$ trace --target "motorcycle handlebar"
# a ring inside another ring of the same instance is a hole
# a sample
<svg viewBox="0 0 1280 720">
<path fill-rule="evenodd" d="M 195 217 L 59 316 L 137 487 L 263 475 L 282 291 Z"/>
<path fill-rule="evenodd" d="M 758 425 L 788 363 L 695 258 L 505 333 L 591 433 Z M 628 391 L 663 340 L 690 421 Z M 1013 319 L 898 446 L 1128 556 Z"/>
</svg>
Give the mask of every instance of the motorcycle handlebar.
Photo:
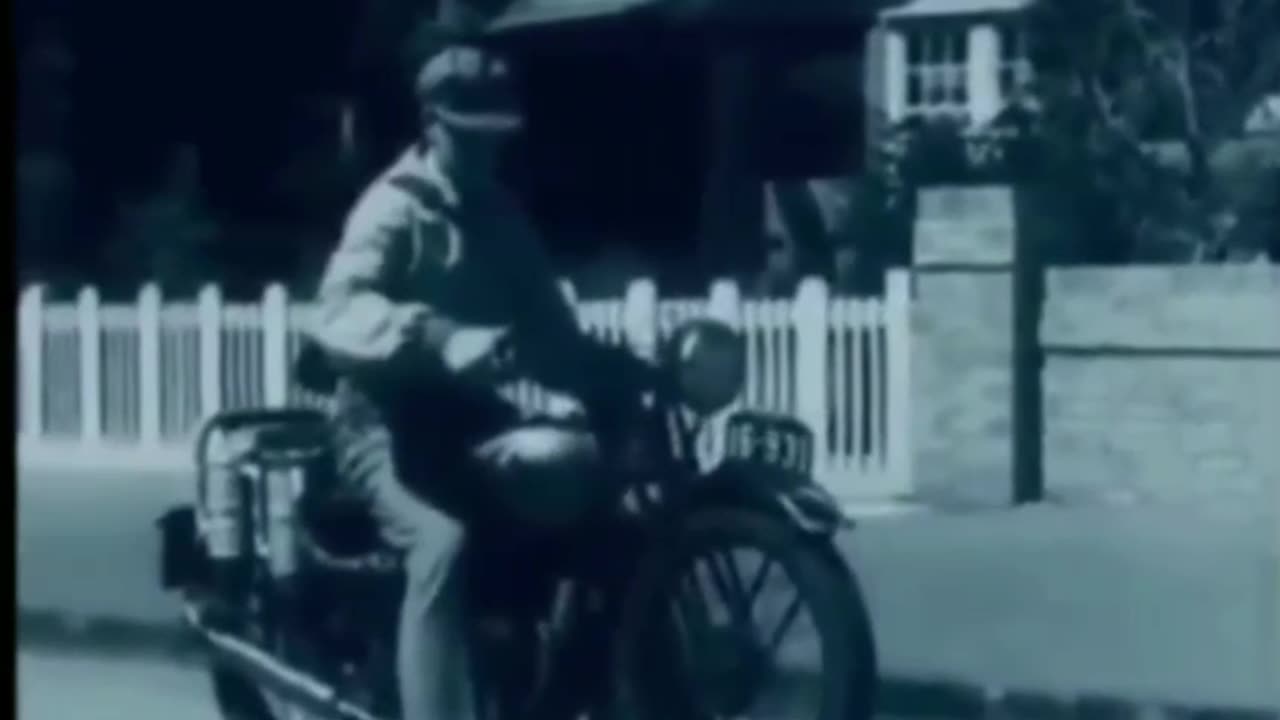
<svg viewBox="0 0 1280 720">
<path fill-rule="evenodd" d="M 307 408 L 282 408 L 278 409 L 256 409 L 228 411 L 216 414 L 204 422 L 197 435 L 195 450 L 197 463 L 203 464 L 209 440 L 215 432 L 233 432 L 257 425 L 318 422 L 326 422 L 326 417 L 319 411 Z"/>
</svg>

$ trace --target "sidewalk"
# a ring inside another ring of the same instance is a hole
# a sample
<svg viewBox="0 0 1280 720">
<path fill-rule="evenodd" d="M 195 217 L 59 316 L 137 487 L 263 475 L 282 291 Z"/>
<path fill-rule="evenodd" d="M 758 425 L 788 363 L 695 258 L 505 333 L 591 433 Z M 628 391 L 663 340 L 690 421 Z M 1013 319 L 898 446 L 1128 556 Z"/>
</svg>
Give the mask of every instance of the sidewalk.
<svg viewBox="0 0 1280 720">
<path fill-rule="evenodd" d="M 1038 508 L 957 515 L 922 513 L 867 518 L 843 543 L 858 570 L 872 609 L 892 713 L 974 718 L 989 712 L 989 700 L 1005 695 L 1002 713 L 1023 717 L 1136 717 L 1131 700 L 1195 708 L 1280 708 L 1280 531 L 1265 507 L 1237 502 L 1206 507 Z M 165 506 L 188 493 L 185 479 L 155 474 L 91 479 L 25 472 L 19 479 L 19 605 L 26 612 L 18 632 L 24 641 L 55 640 L 77 634 L 60 625 L 64 616 L 112 619 L 114 627 L 81 627 L 107 644 L 128 645 L 131 637 L 154 646 L 166 646 L 165 632 L 136 637 L 137 626 L 171 626 L 177 608 L 154 585 L 153 517 Z"/>
<path fill-rule="evenodd" d="M 1205 507 L 1061 508 L 1043 507 L 959 516 L 919 515 L 865 521 L 847 544 L 869 596 L 886 674 L 960 678 L 989 689 L 1017 689 L 1157 700 L 1192 706 L 1280 708 L 1280 535 L 1274 511 L 1236 503 Z"/>
</svg>

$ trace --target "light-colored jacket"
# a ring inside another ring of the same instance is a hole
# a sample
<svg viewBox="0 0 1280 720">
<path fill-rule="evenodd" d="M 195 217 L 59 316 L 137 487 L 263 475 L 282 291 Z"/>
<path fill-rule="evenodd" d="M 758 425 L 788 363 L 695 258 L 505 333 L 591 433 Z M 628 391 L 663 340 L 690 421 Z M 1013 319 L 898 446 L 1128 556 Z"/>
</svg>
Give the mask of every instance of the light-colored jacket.
<svg viewBox="0 0 1280 720">
<path fill-rule="evenodd" d="M 339 245 L 330 258 L 318 292 L 318 312 L 308 334 L 342 366 L 374 366 L 393 359 L 411 342 L 439 355 L 452 332 L 464 325 L 506 326 L 535 365 L 549 365 L 550 376 L 538 379 L 552 387 L 564 385 L 554 361 L 542 364 L 537 356 L 555 347 L 565 351 L 581 338 L 573 312 L 559 291 L 552 264 L 527 219 L 511 197 L 489 197 L 461 202 L 457 191 L 440 170 L 433 155 L 409 149 L 368 187 L 348 216 Z M 424 332 L 410 333 L 411 311 L 414 305 L 428 309 Z"/>
</svg>

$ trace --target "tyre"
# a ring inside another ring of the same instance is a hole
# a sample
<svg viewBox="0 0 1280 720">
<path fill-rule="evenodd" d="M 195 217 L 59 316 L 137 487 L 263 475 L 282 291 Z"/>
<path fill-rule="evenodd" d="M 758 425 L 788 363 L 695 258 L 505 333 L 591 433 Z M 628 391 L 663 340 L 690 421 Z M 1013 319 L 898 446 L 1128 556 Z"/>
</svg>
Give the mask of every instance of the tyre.
<svg viewBox="0 0 1280 720">
<path fill-rule="evenodd" d="M 720 660 L 740 647 L 744 656 L 757 652 L 748 644 L 724 639 L 724 630 L 708 622 L 703 637 L 712 640 L 684 645 L 701 647 L 692 654 L 718 656 L 713 662 L 690 661 L 680 649 L 689 630 L 677 616 L 685 611 L 667 611 L 668 604 L 688 605 L 672 588 L 683 586 L 687 569 L 708 565 L 699 559 L 721 557 L 745 548 L 763 555 L 761 567 L 779 567 L 794 586 L 796 596 L 812 618 L 821 668 L 798 695 L 819 695 L 811 710 L 797 715 L 789 711 L 780 717 L 815 720 L 869 720 L 873 717 L 877 679 L 876 655 L 870 620 L 856 578 L 829 543 L 805 536 L 784 520 L 765 513 L 737 510 L 716 510 L 697 513 L 683 522 L 673 537 L 665 537 L 641 564 L 625 600 L 615 651 L 612 683 L 614 698 L 613 713 L 618 720 L 706 720 L 715 716 L 752 715 L 740 706 L 743 693 L 758 691 L 761 680 L 754 661 Z M 701 685 L 707 677 L 741 690 L 711 693 L 713 701 L 727 701 L 729 706 L 709 707 Z M 752 589 L 739 582 L 746 605 L 756 601 Z M 747 606 L 745 616 L 754 617 L 754 609 Z M 732 670 L 746 668 L 735 678 Z M 728 653 L 713 650 L 728 647 Z M 703 664 L 713 667 L 704 673 Z"/>
</svg>

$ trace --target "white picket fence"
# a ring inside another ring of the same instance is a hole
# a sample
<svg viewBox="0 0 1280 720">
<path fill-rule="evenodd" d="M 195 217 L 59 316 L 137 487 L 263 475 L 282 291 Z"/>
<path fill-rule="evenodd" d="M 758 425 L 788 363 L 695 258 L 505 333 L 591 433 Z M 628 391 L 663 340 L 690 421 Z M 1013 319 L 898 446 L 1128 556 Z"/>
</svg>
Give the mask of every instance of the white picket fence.
<svg viewBox="0 0 1280 720">
<path fill-rule="evenodd" d="M 282 286 L 268 288 L 260 303 L 223 303 L 217 287 L 207 287 L 195 301 L 163 301 L 156 287 L 142 289 L 136 304 L 101 304 L 93 287 L 82 290 L 76 302 L 46 302 L 42 287 L 26 288 L 19 303 L 18 420 L 20 458 L 23 463 L 185 463 L 190 439 L 203 418 L 222 409 L 318 403 L 290 382 L 289 365 L 310 310 L 309 304 L 291 301 Z M 823 280 L 807 279 L 792 299 L 742 299 L 734 282 L 715 282 L 707 298 L 659 299 L 651 282 L 636 281 L 623 299 L 576 302 L 583 327 L 597 336 L 646 351 L 683 319 L 706 313 L 734 323 L 748 338 L 748 379 L 743 406 L 791 414 L 810 424 L 819 440 L 818 472 L 841 497 L 882 499 L 908 491 L 910 481 L 909 352 L 909 278 L 904 272 L 891 272 L 882 299 L 833 298 Z M 536 406 L 541 395 L 535 387 L 516 388 L 516 399 Z M 714 456 L 714 427 L 706 444 Z"/>
</svg>

